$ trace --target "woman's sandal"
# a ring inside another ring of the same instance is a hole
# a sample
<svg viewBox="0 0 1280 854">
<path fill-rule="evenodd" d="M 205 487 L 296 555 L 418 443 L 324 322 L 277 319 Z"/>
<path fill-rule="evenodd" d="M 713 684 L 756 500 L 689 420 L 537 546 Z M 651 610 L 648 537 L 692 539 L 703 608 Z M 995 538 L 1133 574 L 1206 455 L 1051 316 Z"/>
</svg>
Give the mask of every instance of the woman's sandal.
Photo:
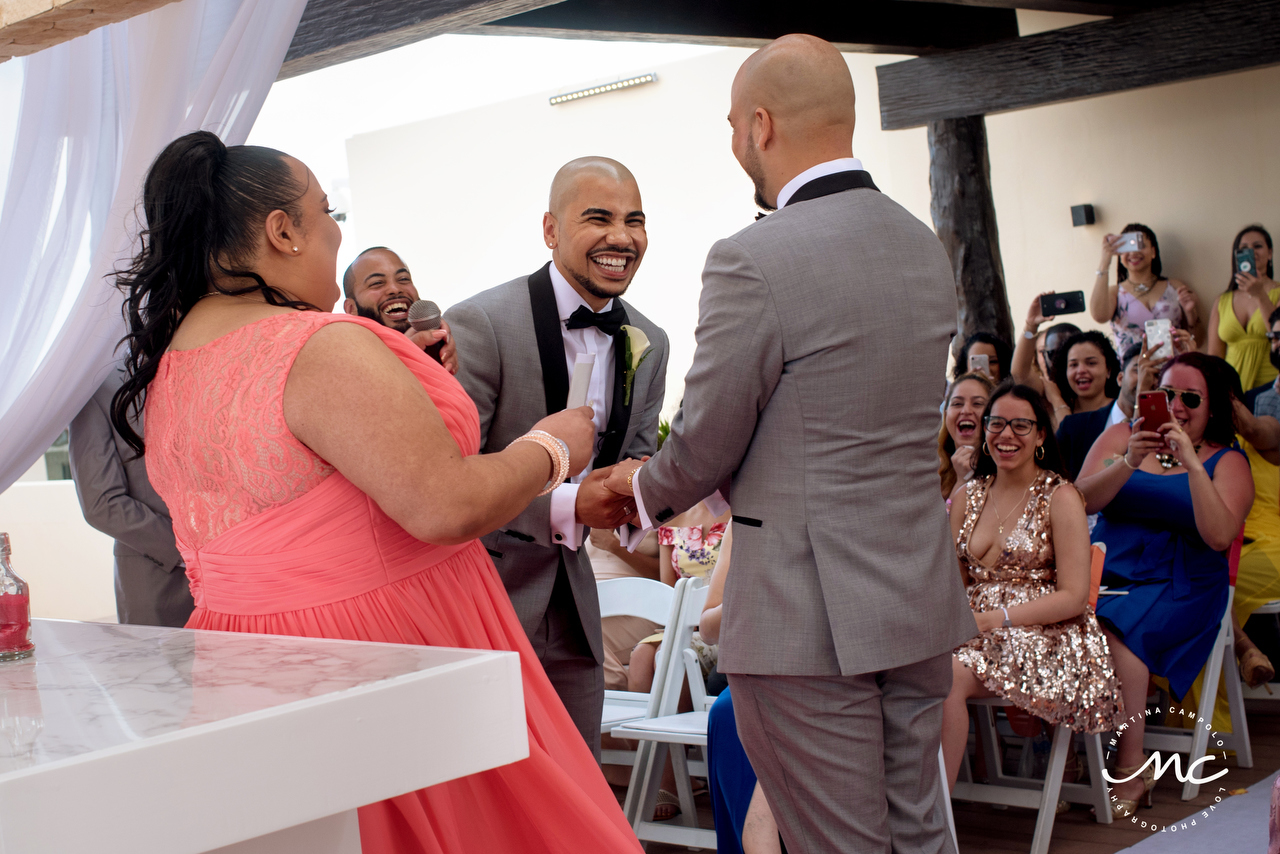
<svg viewBox="0 0 1280 854">
<path fill-rule="evenodd" d="M 663 821 L 672 819 L 680 815 L 682 811 L 678 797 L 674 794 L 664 789 L 659 789 L 653 819 L 655 821 Z"/>
<path fill-rule="evenodd" d="M 1267 684 L 1275 677 L 1275 669 L 1268 657 L 1256 647 L 1251 647 L 1238 659 L 1242 678 L 1252 688 Z M 1268 686 L 1268 693 L 1272 693 Z"/>
<path fill-rule="evenodd" d="M 1139 799 L 1123 799 L 1112 796 L 1110 800 L 1113 820 L 1126 818 L 1136 813 L 1140 803 L 1147 808 L 1152 808 L 1152 793 L 1155 783 L 1155 770 L 1149 763 L 1143 770 L 1141 777 L 1144 787 L 1144 794 Z M 1117 777 L 1126 778 L 1136 773 L 1141 766 L 1117 767 L 1115 773 Z"/>
</svg>

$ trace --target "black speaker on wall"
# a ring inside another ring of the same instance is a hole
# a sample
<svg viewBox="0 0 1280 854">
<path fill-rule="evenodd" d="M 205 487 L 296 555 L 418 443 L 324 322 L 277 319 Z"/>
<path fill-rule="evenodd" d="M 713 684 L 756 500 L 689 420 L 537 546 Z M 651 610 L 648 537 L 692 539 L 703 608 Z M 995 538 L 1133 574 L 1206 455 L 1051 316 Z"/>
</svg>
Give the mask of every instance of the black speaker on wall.
<svg viewBox="0 0 1280 854">
<path fill-rule="evenodd" d="M 1071 210 L 1073 228 L 1076 226 L 1091 225 L 1095 223 L 1095 214 L 1093 205 L 1088 204 L 1073 206 Z"/>
</svg>

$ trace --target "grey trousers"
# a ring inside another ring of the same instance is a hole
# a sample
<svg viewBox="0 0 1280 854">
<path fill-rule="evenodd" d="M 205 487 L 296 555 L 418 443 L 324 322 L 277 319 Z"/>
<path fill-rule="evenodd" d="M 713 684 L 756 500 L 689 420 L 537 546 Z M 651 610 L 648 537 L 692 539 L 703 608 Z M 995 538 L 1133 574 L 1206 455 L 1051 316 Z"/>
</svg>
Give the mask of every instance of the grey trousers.
<svg viewBox="0 0 1280 854">
<path fill-rule="evenodd" d="M 184 569 L 180 566 L 169 572 L 144 556 L 115 555 L 115 597 L 118 623 L 125 624 L 178 627 L 184 627 L 194 608 L 194 602 Z"/>
<path fill-rule="evenodd" d="M 789 854 L 826 854 L 830 852 L 925 854 L 956 854 L 940 807 L 944 790 L 938 760 L 943 703 L 951 687 L 951 653 L 947 653 L 911 665 L 880 672 L 844 677 L 728 675 L 739 736 L 772 808 Z"/>
<path fill-rule="evenodd" d="M 602 664 L 597 662 L 586 638 L 563 562 L 561 562 L 546 612 L 536 631 L 529 638 L 534 651 L 563 704 L 599 763 L 601 754 L 601 726 L 604 696 L 604 672 Z"/>
</svg>

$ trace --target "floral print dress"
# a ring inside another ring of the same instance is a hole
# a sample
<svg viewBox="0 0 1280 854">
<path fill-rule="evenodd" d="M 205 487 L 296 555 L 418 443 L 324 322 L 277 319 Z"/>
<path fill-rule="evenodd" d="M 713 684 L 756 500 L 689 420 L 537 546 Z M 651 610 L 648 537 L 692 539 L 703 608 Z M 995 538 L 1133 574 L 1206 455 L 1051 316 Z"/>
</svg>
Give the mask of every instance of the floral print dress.
<svg viewBox="0 0 1280 854">
<path fill-rule="evenodd" d="M 718 559 L 721 545 L 728 523 L 718 523 L 706 528 L 702 526 L 678 527 L 663 526 L 658 529 L 659 546 L 672 546 L 671 563 L 677 578 L 695 577 L 704 578 L 709 576 Z M 718 645 L 706 644 L 699 633 L 695 632 L 692 639 L 692 647 L 697 655 L 705 678 L 718 659 Z M 639 643 L 660 643 L 665 633 L 658 632 L 643 639 Z"/>
</svg>

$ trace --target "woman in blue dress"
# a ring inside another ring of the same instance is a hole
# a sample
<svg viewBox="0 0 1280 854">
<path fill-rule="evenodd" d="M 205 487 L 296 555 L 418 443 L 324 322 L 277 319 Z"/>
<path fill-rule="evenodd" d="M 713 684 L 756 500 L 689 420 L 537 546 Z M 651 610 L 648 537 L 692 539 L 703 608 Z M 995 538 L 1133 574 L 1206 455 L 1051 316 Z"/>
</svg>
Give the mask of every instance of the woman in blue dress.
<svg viewBox="0 0 1280 854">
<path fill-rule="evenodd" d="M 1127 594 L 1099 598 L 1096 612 L 1108 638 L 1131 724 L 1119 738 L 1116 778 L 1135 774 L 1143 764 L 1144 705 L 1150 673 L 1165 677 L 1176 700 L 1183 697 L 1209 657 L 1227 603 L 1229 587 L 1227 551 L 1240 531 L 1253 500 L 1253 482 L 1245 455 L 1231 448 L 1235 438 L 1231 399 L 1240 382 L 1225 360 L 1195 352 L 1178 356 L 1163 368 L 1161 383 L 1172 420 L 1165 424 L 1117 424 L 1103 433 L 1091 449 L 1075 485 L 1086 499 L 1087 512 L 1101 514 L 1092 538 L 1108 547 L 1102 583 Z M 1115 814 L 1130 815 L 1144 796 L 1149 806 L 1155 771 L 1148 765 L 1141 776 L 1112 786 Z"/>
</svg>

